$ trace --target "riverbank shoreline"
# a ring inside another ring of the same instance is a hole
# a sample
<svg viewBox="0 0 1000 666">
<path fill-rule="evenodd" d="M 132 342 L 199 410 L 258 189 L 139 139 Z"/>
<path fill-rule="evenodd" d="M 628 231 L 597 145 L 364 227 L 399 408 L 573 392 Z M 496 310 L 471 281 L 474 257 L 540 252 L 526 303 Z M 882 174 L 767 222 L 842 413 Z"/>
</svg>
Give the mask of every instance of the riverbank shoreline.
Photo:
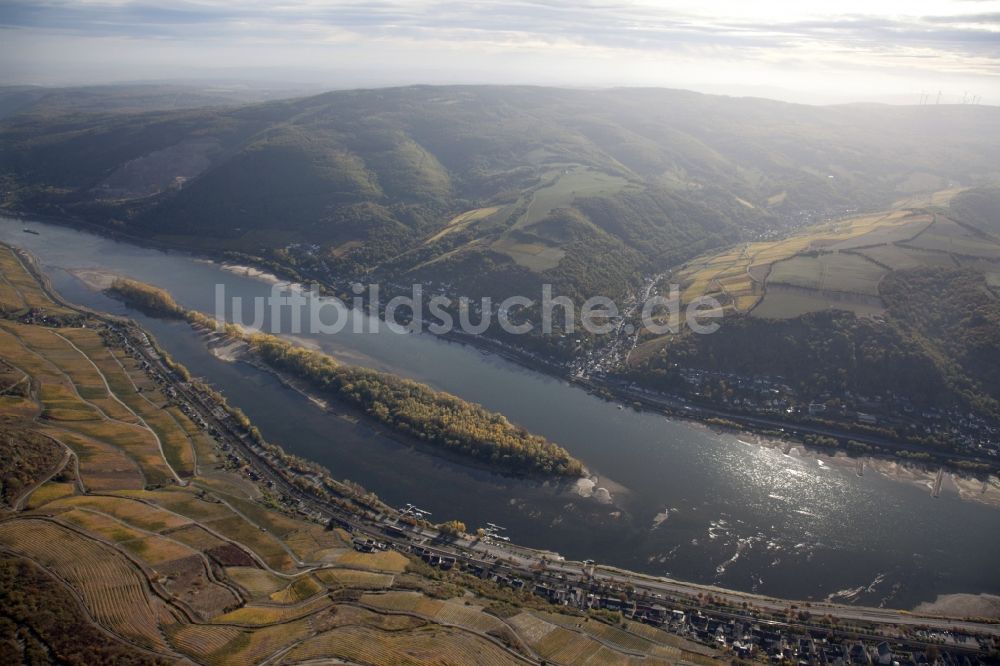
<svg viewBox="0 0 1000 666">
<path fill-rule="evenodd" d="M 353 423 L 362 423 L 372 431 L 408 447 L 467 467 L 510 479 L 567 489 L 574 488 L 582 481 L 594 478 L 588 469 L 582 477 L 548 476 L 540 474 L 516 473 L 494 467 L 480 460 L 464 457 L 447 450 L 435 447 L 375 421 L 363 410 L 334 397 L 327 398 L 308 388 L 302 380 L 279 370 L 256 358 L 246 342 L 231 340 L 210 329 L 192 325 L 192 329 L 203 337 L 210 352 L 220 360 L 242 363 L 276 378 L 281 385 L 297 393 L 324 412 Z M 216 352 L 225 349 L 221 354 Z"/>
<path fill-rule="evenodd" d="M 537 372 L 579 387 L 596 397 L 613 404 L 617 403 L 626 408 L 658 414 L 718 433 L 750 436 L 759 442 L 768 440 L 770 448 L 799 447 L 820 455 L 845 456 L 855 460 L 872 458 L 894 463 L 914 465 L 927 464 L 938 464 L 954 473 L 980 479 L 974 470 L 966 469 L 956 463 L 956 457 L 992 465 L 990 471 L 980 471 L 980 475 L 996 478 L 1000 472 L 1000 463 L 978 458 L 970 458 L 876 438 L 857 433 L 841 433 L 833 435 L 892 450 L 930 454 L 931 460 L 915 460 L 876 451 L 859 453 L 839 448 L 818 446 L 801 441 L 802 434 L 831 434 L 832 431 L 791 422 L 779 421 L 772 424 L 755 426 L 753 422 L 763 420 L 714 408 L 686 405 L 666 406 L 665 401 L 677 402 L 674 397 L 658 393 L 659 400 L 649 395 L 627 391 L 611 382 L 571 376 L 557 365 L 521 353 L 483 336 L 470 336 L 455 332 L 438 337 L 448 342 L 468 346 L 481 351 L 494 354 L 529 371 Z M 693 417 L 689 410 L 710 412 L 703 418 Z M 1000 496 L 986 503 L 992 506 L 1000 506 Z M 733 421 L 735 428 L 718 421 Z M 776 430 L 783 431 L 781 435 L 775 435 Z"/>
<path fill-rule="evenodd" d="M 449 343 L 455 343 L 497 356 L 528 371 L 539 373 L 581 388 L 597 398 L 631 408 L 658 414 L 720 433 L 794 441 L 794 445 L 825 455 L 844 453 L 853 459 L 875 458 L 898 463 L 939 465 L 954 473 L 984 481 L 999 474 L 1000 466 L 996 461 L 953 454 L 853 432 L 778 420 L 749 416 L 716 408 L 681 403 L 675 397 L 664 394 L 651 395 L 629 390 L 612 381 L 573 376 L 563 367 L 485 336 L 467 335 L 457 332 L 434 336 Z M 166 252 L 178 252 L 192 258 L 211 262 L 226 270 L 268 283 L 285 282 L 297 283 L 299 278 L 291 275 L 283 276 L 276 273 L 273 266 L 255 265 L 244 255 L 245 264 L 226 257 L 223 253 L 197 252 L 188 247 L 133 237 L 95 224 L 70 218 L 61 220 L 42 215 L 38 222 L 51 223 Z M 842 440 L 851 439 L 883 450 L 877 451 L 852 451 L 803 443 L 803 436 L 812 434 L 831 436 Z M 930 460 L 916 461 L 892 452 L 903 451 L 930 455 Z M 961 461 L 992 466 L 988 471 L 963 468 Z M 976 494 L 966 489 L 962 496 L 977 501 Z M 361 312 L 366 316 L 376 316 L 367 309 Z M 1000 500 L 986 502 L 991 505 L 1000 505 Z"/>
<path fill-rule="evenodd" d="M 282 385 L 293 389 L 325 411 L 332 412 L 328 398 L 355 416 L 397 432 L 394 440 L 414 446 L 421 443 L 461 460 L 468 458 L 478 466 L 503 475 L 527 480 L 590 477 L 588 470 L 559 445 L 509 423 L 505 417 L 447 392 L 439 392 L 426 385 L 379 371 L 339 363 L 324 352 L 235 325 L 220 327 L 216 321 L 194 310 L 187 310 L 178 304 L 168 291 L 131 279 L 124 279 L 109 272 L 88 269 L 74 274 L 91 287 L 153 318 L 182 320 L 205 335 L 208 349 L 225 347 L 222 356 L 243 362 L 277 377 Z M 411 407 L 430 413 L 415 421 L 388 416 L 394 405 L 404 413 Z M 358 384 L 363 387 L 358 394 L 349 388 L 354 404 L 335 386 Z"/>
<path fill-rule="evenodd" d="M 654 575 L 653 577 L 658 579 L 660 578 Z M 647 575 L 649 574 L 644 574 Z M 674 580 L 676 580 L 675 578 Z"/>
</svg>

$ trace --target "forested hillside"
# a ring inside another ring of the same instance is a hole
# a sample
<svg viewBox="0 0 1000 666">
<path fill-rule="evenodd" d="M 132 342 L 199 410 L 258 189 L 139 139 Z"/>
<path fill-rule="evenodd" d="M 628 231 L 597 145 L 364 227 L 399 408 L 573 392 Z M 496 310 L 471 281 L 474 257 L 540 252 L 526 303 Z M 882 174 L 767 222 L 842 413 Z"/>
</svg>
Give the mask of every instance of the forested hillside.
<svg viewBox="0 0 1000 666">
<path fill-rule="evenodd" d="M 1000 187 L 972 189 L 961 193 L 952 201 L 950 206 L 963 221 L 981 231 L 994 237 L 1000 237 Z"/>
<path fill-rule="evenodd" d="M 812 219 L 885 205 L 905 194 L 982 181 L 996 170 L 995 156 L 1000 150 L 1000 113 L 990 107 L 801 106 L 758 99 L 719 97 L 674 90 L 630 89 L 591 91 L 520 87 L 412 87 L 342 92 L 229 108 L 84 115 L 53 110 L 15 115 L 0 121 L 0 174 L 4 210 L 70 216 L 133 235 L 191 246 L 244 253 L 309 277 L 356 277 L 375 271 L 388 276 L 462 282 L 467 295 L 503 295 L 549 282 L 570 296 L 621 295 L 646 274 L 662 270 L 712 248 L 742 240 L 771 237 Z"/>
<path fill-rule="evenodd" d="M 641 372 L 651 382 L 669 388 L 683 381 L 671 364 L 728 372 L 744 376 L 770 376 L 782 378 L 798 391 L 814 399 L 848 390 L 865 395 L 881 395 L 888 391 L 902 392 L 928 406 L 944 396 L 946 382 L 943 372 L 903 329 L 841 311 L 811 313 L 794 319 L 776 321 L 750 317 L 733 317 L 714 335 L 682 335 L 662 356 L 647 361 Z"/>
</svg>

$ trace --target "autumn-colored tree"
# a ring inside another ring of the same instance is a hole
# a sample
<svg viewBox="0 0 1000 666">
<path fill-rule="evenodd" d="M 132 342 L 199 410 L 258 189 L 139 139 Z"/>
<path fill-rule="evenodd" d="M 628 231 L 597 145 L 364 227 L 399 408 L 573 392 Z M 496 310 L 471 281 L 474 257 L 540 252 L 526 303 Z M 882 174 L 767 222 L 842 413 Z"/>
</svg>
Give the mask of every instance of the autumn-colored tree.
<svg viewBox="0 0 1000 666">
<path fill-rule="evenodd" d="M 465 523 L 459 520 L 451 520 L 437 525 L 437 529 L 443 534 L 454 537 L 460 536 L 466 533 L 466 527 Z"/>
</svg>

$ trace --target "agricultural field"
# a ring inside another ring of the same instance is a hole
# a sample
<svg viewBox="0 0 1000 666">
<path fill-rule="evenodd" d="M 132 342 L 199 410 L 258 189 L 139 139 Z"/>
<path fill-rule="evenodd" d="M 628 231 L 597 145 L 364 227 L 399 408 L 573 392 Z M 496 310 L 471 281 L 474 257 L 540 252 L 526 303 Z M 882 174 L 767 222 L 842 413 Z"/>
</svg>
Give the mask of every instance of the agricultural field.
<svg viewBox="0 0 1000 666">
<path fill-rule="evenodd" d="M 556 267 L 565 255 L 565 251 L 538 241 L 527 242 L 519 240 L 512 236 L 505 236 L 491 244 L 491 248 L 508 256 L 519 265 L 536 272 L 540 272 Z"/>
<path fill-rule="evenodd" d="M 879 283 L 890 271 L 862 255 L 846 252 L 817 253 L 801 254 L 774 264 L 767 279 L 766 294 L 752 312 L 754 316 L 765 318 L 789 318 L 817 310 L 833 308 L 852 311 L 859 315 L 881 314 L 883 309 L 878 290 Z"/>
<path fill-rule="evenodd" d="M 327 597 L 321 596 L 304 603 L 292 606 L 256 605 L 248 604 L 231 612 L 213 618 L 212 622 L 219 624 L 231 624 L 245 626 L 265 626 L 283 623 L 309 616 L 317 612 L 331 607 L 334 603 Z"/>
<path fill-rule="evenodd" d="M 960 257 L 965 257 L 989 259 L 1000 259 L 1000 243 L 981 232 L 961 225 L 954 221 L 942 216 L 937 216 L 934 222 L 922 233 L 905 243 L 906 246 L 925 250 L 948 253 Z"/>
<path fill-rule="evenodd" d="M 711 296 L 721 302 L 727 311 L 739 313 L 751 312 L 764 297 L 771 274 L 778 264 L 806 253 L 836 252 L 857 247 L 883 244 L 896 239 L 910 239 L 929 224 L 929 215 L 907 210 L 901 210 L 844 219 L 815 226 L 778 241 L 747 243 L 724 251 L 711 253 L 688 262 L 677 271 L 676 278 L 681 286 L 681 303 L 689 303 L 703 296 Z"/>
<path fill-rule="evenodd" d="M 409 612 L 426 617 L 432 617 L 441 610 L 444 604 L 443 600 L 433 599 L 419 592 L 407 591 L 394 592 L 378 594 L 368 594 L 361 597 L 361 601 L 368 606 L 389 611 Z"/>
<path fill-rule="evenodd" d="M 504 208 L 500 206 L 489 207 L 474 209 L 460 214 L 449 220 L 445 226 L 427 239 L 424 243 L 426 245 L 433 243 L 452 233 L 458 232 L 464 230 L 478 222 L 489 218 L 495 215 Z"/>
<path fill-rule="evenodd" d="M 681 286 L 681 303 L 689 303 L 703 296 L 711 296 L 721 303 L 726 313 L 748 313 L 758 318 L 786 319 L 817 311 L 835 309 L 851 311 L 860 316 L 881 315 L 885 310 L 879 291 L 880 282 L 892 271 L 931 266 L 951 267 L 1000 260 L 1000 243 L 950 219 L 943 212 L 906 207 L 875 214 L 852 217 L 810 227 L 779 241 L 747 243 L 692 260 L 677 270 L 676 277 Z M 990 266 L 977 265 L 990 280 Z M 1000 282 L 998 273 L 992 282 Z"/>
<path fill-rule="evenodd" d="M 545 174 L 546 183 L 526 195 L 518 202 L 524 212 L 517 218 L 507 231 L 489 245 L 490 249 L 510 257 L 515 263 L 536 273 L 552 269 L 558 266 L 566 253 L 560 242 L 547 239 L 529 233 L 531 228 L 543 221 L 555 210 L 572 206 L 576 199 L 599 196 L 611 196 L 628 186 L 628 181 L 624 178 L 580 165 L 561 165 Z M 437 236 L 448 233 L 452 225 L 438 232 Z M 453 222 L 449 223 L 468 226 L 470 221 Z M 467 215 L 478 212 L 470 211 Z"/>
<path fill-rule="evenodd" d="M 224 652 L 225 648 L 243 638 L 245 634 L 240 628 L 231 626 L 219 626 L 192 624 L 185 624 L 174 628 L 169 634 L 171 642 L 176 649 L 203 664 L 216 663 L 213 657 Z"/>
<path fill-rule="evenodd" d="M 203 664 L 221 666 L 259 663 L 284 649 L 305 639 L 312 633 L 308 621 L 300 620 L 286 624 L 256 629 L 250 629 L 229 625 L 185 625 L 171 632 L 171 642 L 177 648 Z"/>
<path fill-rule="evenodd" d="M 26 519 L 0 523 L 0 543 L 20 555 L 27 556 L 66 581 L 82 598 L 88 610 L 105 629 L 148 648 L 163 650 L 167 647 L 159 627 L 163 609 L 161 601 L 152 595 L 146 578 L 124 555 L 107 545 L 47 521 Z"/>
<path fill-rule="evenodd" d="M 265 508 L 259 504 L 227 493 L 219 492 L 219 495 L 232 510 L 259 527 L 263 527 L 268 533 L 277 537 L 301 561 L 318 563 L 326 559 L 332 561 L 351 549 L 350 540 L 344 540 L 336 531 L 324 529 L 321 525 L 306 524 Z"/>
<path fill-rule="evenodd" d="M 244 599 L 237 589 L 228 581 L 215 575 L 212 564 L 202 554 L 196 554 L 186 558 L 174 559 L 153 567 L 158 580 L 170 597 L 195 613 L 196 620 L 209 621 L 222 614 L 239 607 L 244 603 Z"/>
<path fill-rule="evenodd" d="M 572 618 L 567 616 L 551 613 L 538 614 L 545 620 L 569 629 L 579 629 L 588 635 L 596 638 L 609 645 L 631 652 L 649 652 L 652 648 L 652 642 L 643 637 L 622 629 L 588 618 Z"/>
<path fill-rule="evenodd" d="M 483 611 L 482 607 L 467 603 L 459 598 L 443 602 L 441 608 L 430 618 L 437 622 L 443 624 L 457 626 L 481 633 L 500 634 L 508 627 L 500 619 Z"/>
<path fill-rule="evenodd" d="M 58 514 L 58 521 L 81 528 L 105 540 L 119 544 L 142 540 L 146 535 L 142 532 L 135 529 L 105 514 L 81 509 L 71 509 Z"/>
<path fill-rule="evenodd" d="M 958 187 L 943 189 L 927 193 L 916 194 L 898 201 L 893 204 L 893 208 L 900 209 L 906 208 L 945 207 L 959 194 L 965 191 L 968 188 Z"/>
<path fill-rule="evenodd" d="M 544 640 L 546 636 L 556 629 L 557 625 L 547 621 L 536 615 L 529 612 L 522 612 L 508 619 L 507 624 L 513 627 L 517 632 L 520 637 L 532 645 L 537 644 Z"/>
<path fill-rule="evenodd" d="M 530 614 L 547 623 L 573 631 L 583 632 L 587 636 L 596 640 L 606 649 L 615 648 L 627 653 L 642 653 L 672 661 L 682 659 L 687 662 L 709 664 L 715 662 L 711 657 L 712 650 L 647 625 L 629 620 L 620 626 L 613 626 L 590 618 L 572 617 L 555 613 L 534 611 Z M 580 638 L 567 640 L 567 635 L 546 633 L 545 637 L 552 635 L 548 645 L 563 644 L 562 648 L 554 653 L 552 660 L 561 663 L 574 663 L 572 655 L 579 654 L 583 651 L 593 652 L 596 648 Z M 613 655 L 601 654 L 602 659 L 613 658 Z M 522 616 L 517 617 L 523 622 L 531 622 Z"/>
<path fill-rule="evenodd" d="M 257 664 L 286 649 L 301 642 L 314 633 L 309 618 L 289 623 L 249 630 L 244 632 L 241 636 L 227 645 L 207 663 L 223 666 L 249 664 Z"/>
<path fill-rule="evenodd" d="M 242 544 L 255 554 L 269 567 L 278 571 L 289 572 L 296 570 L 296 565 L 287 547 L 275 536 L 265 532 L 242 517 L 236 514 L 219 520 L 201 522 L 203 525 L 231 541 Z"/>
<path fill-rule="evenodd" d="M 80 508 L 110 516 L 128 525 L 144 531 L 159 532 L 173 530 L 190 525 L 192 521 L 147 502 L 139 501 L 125 497 L 102 495 L 87 495 L 59 501 L 52 505 L 51 509 L 70 508 Z"/>
<path fill-rule="evenodd" d="M 865 257 L 844 252 L 834 252 L 815 255 L 798 255 L 774 264 L 768 279 L 768 284 L 785 285 L 825 292 L 836 292 L 865 295 L 878 297 L 878 284 L 888 271 Z"/>
<path fill-rule="evenodd" d="M 147 484 L 162 485 L 177 481 L 178 477 L 163 454 L 161 441 L 155 432 L 111 390 L 105 376 L 91 359 L 70 340 L 53 329 L 4 321 L 0 325 L 0 357 L 17 361 L 17 366 L 41 386 L 37 396 L 41 406 L 43 419 L 59 429 L 93 440 L 110 444 L 137 464 Z"/>
<path fill-rule="evenodd" d="M 110 444 L 84 436 L 66 429 L 54 427 L 43 427 L 40 431 L 61 443 L 73 451 L 79 462 L 80 482 L 83 487 L 91 491 L 102 491 L 124 489 L 141 489 L 147 484 L 141 469 L 134 460 L 119 449 Z"/>
<path fill-rule="evenodd" d="M 935 216 L 928 214 L 911 214 L 901 217 L 891 215 L 883 217 L 870 231 L 834 243 L 824 244 L 824 248 L 835 251 L 850 250 L 856 250 L 862 248 L 890 245 L 909 241 L 926 231 L 933 222 Z"/>
<path fill-rule="evenodd" d="M 878 298 L 834 292 L 828 292 L 778 285 L 769 288 L 766 296 L 752 311 L 751 316 L 764 319 L 789 319 L 813 312 L 834 309 L 851 311 L 860 316 L 868 315 L 870 316 L 879 315 L 884 312 L 884 307 Z"/>
<path fill-rule="evenodd" d="M 33 418 L 39 413 L 39 405 L 29 397 L 15 394 L 0 395 L 0 425 L 5 424 L 17 424 Z"/>
<path fill-rule="evenodd" d="M 60 482 L 50 481 L 37 488 L 29 497 L 25 505 L 26 509 L 34 509 L 59 499 L 72 496 L 76 492 L 76 488 L 74 484 L 70 482 Z"/>
<path fill-rule="evenodd" d="M 205 491 L 190 486 L 147 491 L 118 491 L 122 499 L 129 498 L 140 500 L 153 511 L 161 507 L 160 515 L 169 516 L 174 527 L 196 523 L 204 531 L 198 532 L 194 531 L 188 532 L 192 537 L 211 542 L 210 536 L 213 535 L 223 542 L 236 542 L 268 565 L 280 571 L 293 571 L 295 567 L 290 548 L 276 536 L 250 520 L 229 504 L 234 499 L 223 495 L 211 501 L 198 496 Z M 312 531 L 313 526 L 309 524 L 301 524 L 299 529 Z M 278 515 L 276 521 L 286 518 Z"/>
<path fill-rule="evenodd" d="M 385 589 L 392 587 L 394 580 L 394 575 L 348 569 L 327 569 L 316 572 L 315 576 L 323 583 L 333 588 L 339 587 L 370 590 Z"/>
<path fill-rule="evenodd" d="M 348 626 L 332 629 L 304 642 L 289 653 L 283 664 L 325 659 L 336 659 L 356 663 L 387 665 L 400 664 L 452 665 L 477 664 L 484 666 L 502 666 L 530 663 L 489 640 L 444 627 L 424 627 L 407 631 L 384 631 L 368 627 Z"/>
<path fill-rule="evenodd" d="M 923 250 L 896 244 L 890 244 L 860 249 L 855 252 L 890 270 L 905 270 L 928 266 L 938 266 L 948 268 L 956 268 L 957 260 L 948 253 Z"/>
<path fill-rule="evenodd" d="M 327 589 L 313 577 L 310 573 L 297 578 L 283 588 L 271 594 L 269 598 L 273 603 L 288 605 L 298 604 L 324 592 Z"/>
<path fill-rule="evenodd" d="M 360 626 L 389 631 L 401 631 L 414 629 L 429 625 L 428 621 L 409 614 L 393 613 L 387 613 L 355 605 L 341 604 L 337 606 L 336 613 L 324 618 L 323 625 L 325 629 L 343 626 Z"/>
<path fill-rule="evenodd" d="M 481 633 L 500 632 L 507 626 L 499 619 L 482 611 L 482 607 L 466 603 L 461 599 L 444 600 L 432 599 L 420 593 L 414 592 L 399 592 L 391 591 L 381 594 L 369 594 L 362 597 L 362 602 L 371 607 L 392 611 L 400 611 L 409 612 L 442 624 L 457 626 Z"/>
<path fill-rule="evenodd" d="M 529 612 L 525 612 L 511 618 L 509 622 L 517 631 L 519 635 L 525 637 L 532 649 L 541 657 L 549 662 L 566 665 L 586 662 L 606 664 L 613 663 L 628 663 L 628 657 L 623 653 L 607 647 L 577 628 L 570 629 L 549 621 Z"/>
<path fill-rule="evenodd" d="M 579 165 L 572 165 L 550 174 L 551 181 L 534 191 L 524 214 L 514 225 L 514 230 L 527 228 L 543 220 L 555 209 L 572 205 L 574 199 L 596 196 L 614 194 L 629 185 L 626 179 Z"/>
<path fill-rule="evenodd" d="M 402 573 L 407 569 L 408 561 L 406 557 L 394 551 L 366 553 L 351 551 L 339 557 L 336 563 L 343 567 L 353 568 L 397 574 Z"/>
<path fill-rule="evenodd" d="M 218 548 L 223 548 L 229 544 L 220 537 L 214 534 L 198 524 L 194 523 L 189 524 L 178 528 L 163 530 L 162 533 L 167 534 L 172 538 L 191 547 L 196 550 L 206 553 Z"/>
<path fill-rule="evenodd" d="M 265 598 L 285 588 L 289 583 L 288 579 L 279 576 L 269 571 L 253 567 L 228 567 L 225 571 L 228 578 L 249 593 L 254 599 Z"/>
</svg>

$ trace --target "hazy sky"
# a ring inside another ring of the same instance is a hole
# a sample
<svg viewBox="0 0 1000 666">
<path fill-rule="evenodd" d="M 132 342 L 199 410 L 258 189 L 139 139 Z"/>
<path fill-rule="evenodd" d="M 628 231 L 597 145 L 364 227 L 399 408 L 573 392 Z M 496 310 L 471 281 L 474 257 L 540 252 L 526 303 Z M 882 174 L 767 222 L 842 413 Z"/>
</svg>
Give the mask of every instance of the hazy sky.
<svg viewBox="0 0 1000 666">
<path fill-rule="evenodd" d="M 787 2 L 749 0 L 657 2 L 650 0 L 468 2 L 427 0 L 377 0 L 370 2 L 323 2 L 303 0 L 268 2 L 120 0 L 70 2 L 59 0 L 0 0 L 0 82 L 62 84 L 139 80 L 214 78 L 304 82 L 330 87 L 417 83 L 530 83 L 591 86 L 656 85 L 812 100 L 887 99 L 917 103 L 923 90 L 952 103 L 976 95 L 985 103 L 1000 104 L 1000 0 L 834 0 Z"/>
</svg>

